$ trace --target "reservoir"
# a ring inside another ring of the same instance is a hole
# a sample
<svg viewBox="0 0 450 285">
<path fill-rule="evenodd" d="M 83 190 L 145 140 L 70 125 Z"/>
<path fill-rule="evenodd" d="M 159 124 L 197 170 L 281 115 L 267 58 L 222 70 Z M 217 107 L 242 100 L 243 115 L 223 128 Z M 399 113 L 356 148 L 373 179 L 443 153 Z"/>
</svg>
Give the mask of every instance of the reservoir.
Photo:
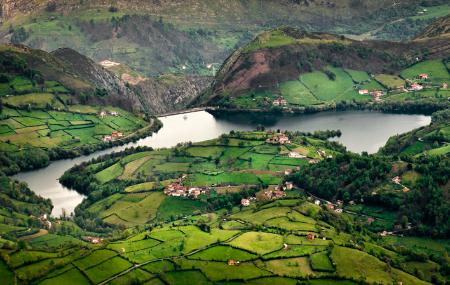
<svg viewBox="0 0 450 285">
<path fill-rule="evenodd" d="M 48 167 L 33 171 L 20 173 L 14 176 L 15 179 L 28 183 L 30 189 L 41 196 L 52 200 L 54 207 L 52 214 L 58 217 L 64 208 L 70 214 L 85 196 L 64 187 L 58 181 L 65 171 L 77 164 L 108 153 L 117 152 L 129 147 L 142 146 L 150 146 L 154 148 L 172 147 L 181 142 L 196 142 L 215 138 L 232 130 L 253 130 L 258 126 L 263 126 L 267 129 L 277 129 L 295 131 L 312 132 L 316 130 L 342 130 L 342 137 L 334 139 L 346 146 L 348 150 L 359 153 L 363 151 L 374 153 L 387 142 L 388 138 L 394 135 L 404 133 L 416 128 L 427 125 L 431 122 L 431 117 L 423 115 L 393 114 L 365 111 L 326 112 L 316 114 L 300 115 L 276 115 L 254 114 L 249 113 L 225 115 L 215 117 L 209 113 L 203 111 L 158 118 L 163 122 L 163 128 L 157 133 L 150 137 L 145 138 L 133 143 L 97 152 L 87 156 L 53 162 Z"/>
</svg>

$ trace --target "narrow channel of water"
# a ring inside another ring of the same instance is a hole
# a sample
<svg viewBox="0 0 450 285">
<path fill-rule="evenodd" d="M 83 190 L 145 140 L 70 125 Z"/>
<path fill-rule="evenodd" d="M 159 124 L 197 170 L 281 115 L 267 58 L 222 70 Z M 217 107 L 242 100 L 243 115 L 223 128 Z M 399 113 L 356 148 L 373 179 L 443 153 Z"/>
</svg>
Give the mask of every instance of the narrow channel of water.
<svg viewBox="0 0 450 285">
<path fill-rule="evenodd" d="M 57 180 L 64 172 L 75 165 L 101 155 L 119 151 L 128 147 L 143 146 L 150 146 L 156 148 L 171 147 L 181 142 L 191 141 L 196 142 L 215 138 L 232 130 L 253 130 L 256 126 L 261 125 L 273 129 L 308 131 L 338 129 L 342 130 L 342 135 L 338 140 L 350 150 L 356 152 L 366 151 L 370 153 L 376 152 L 379 148 L 385 144 L 389 137 L 429 124 L 431 120 L 430 116 L 418 115 L 388 114 L 376 112 L 364 111 L 328 112 L 307 115 L 285 116 L 237 114 L 225 118 L 215 117 L 204 111 L 159 118 L 163 123 L 163 127 L 157 134 L 126 145 L 109 149 L 73 159 L 62 160 L 51 163 L 48 167 L 34 171 L 19 173 L 13 177 L 19 180 L 26 182 L 35 193 L 52 200 L 54 207 L 52 214 L 58 217 L 62 212 L 63 207 L 69 214 L 80 203 L 84 197 L 76 192 L 62 186 Z"/>
</svg>

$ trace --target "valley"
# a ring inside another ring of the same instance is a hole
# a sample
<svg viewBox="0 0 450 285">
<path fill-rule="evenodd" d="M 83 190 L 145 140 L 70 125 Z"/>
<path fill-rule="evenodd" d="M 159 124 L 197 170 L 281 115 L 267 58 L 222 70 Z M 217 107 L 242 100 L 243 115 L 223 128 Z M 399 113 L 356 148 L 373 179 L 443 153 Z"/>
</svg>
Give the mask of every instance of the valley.
<svg viewBox="0 0 450 285">
<path fill-rule="evenodd" d="M 347 284 L 450 284 L 449 202 L 450 151 L 450 7 L 446 1 L 384 0 L 377 1 L 359 0 L 326 1 L 310 0 L 217 0 L 99 1 L 5 0 L 0 3 L 0 284 L 147 284 L 170 285 L 201 284 Z"/>
</svg>

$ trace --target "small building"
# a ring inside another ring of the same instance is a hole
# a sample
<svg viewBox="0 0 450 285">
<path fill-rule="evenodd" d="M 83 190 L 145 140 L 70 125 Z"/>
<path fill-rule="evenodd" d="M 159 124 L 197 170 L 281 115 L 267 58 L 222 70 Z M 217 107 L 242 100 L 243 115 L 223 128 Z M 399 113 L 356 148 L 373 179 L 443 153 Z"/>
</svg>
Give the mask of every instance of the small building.
<svg viewBox="0 0 450 285">
<path fill-rule="evenodd" d="M 343 211 L 343 209 L 339 208 L 334 210 L 336 212 L 334 213 L 341 214 Z"/>
<path fill-rule="evenodd" d="M 305 158 L 307 157 L 297 152 L 293 151 L 291 151 L 290 153 L 289 151 L 288 157 L 291 158 Z"/>
<path fill-rule="evenodd" d="M 235 259 L 231 259 L 229 260 L 228 261 L 228 265 L 231 266 L 235 266 L 239 265 L 239 261 L 233 260 Z"/>
<path fill-rule="evenodd" d="M 442 89 L 448 89 L 448 83 L 443 83 L 442 85 Z"/>
<path fill-rule="evenodd" d="M 112 139 L 118 139 L 123 137 L 123 133 L 121 132 L 116 131 L 112 132 L 112 136 L 111 134 Z"/>
<path fill-rule="evenodd" d="M 112 136 L 108 135 L 104 135 L 106 136 L 103 136 L 102 141 L 104 142 L 108 142 L 112 141 Z"/>
<path fill-rule="evenodd" d="M 321 204 L 320 200 L 315 200 L 314 203 L 316 205 L 320 205 Z"/>
<path fill-rule="evenodd" d="M 82 239 L 93 244 L 98 244 L 104 241 L 102 240 L 104 239 L 97 237 L 87 236 Z"/>
<path fill-rule="evenodd" d="M 277 144 L 283 145 L 284 144 L 289 144 L 290 142 L 290 141 L 289 137 L 282 133 L 277 133 L 279 134 L 276 134 L 271 137 L 266 139 L 266 143 Z"/>
<path fill-rule="evenodd" d="M 114 116 L 118 116 L 120 114 L 116 111 L 110 111 L 110 113 L 109 111 L 110 115 Z"/>
<path fill-rule="evenodd" d="M 100 118 L 102 118 L 106 117 L 107 114 L 106 111 L 102 111 L 98 114 Z"/>
<path fill-rule="evenodd" d="M 369 90 L 365 89 L 360 90 L 358 91 L 360 95 L 364 95 L 369 94 Z"/>
<path fill-rule="evenodd" d="M 248 199 L 241 199 L 241 205 L 245 207 L 250 206 L 250 200 Z"/>
<path fill-rule="evenodd" d="M 398 176 L 394 176 L 396 177 L 392 178 L 392 182 L 398 185 L 400 185 L 401 181 L 401 178 Z"/>
<path fill-rule="evenodd" d="M 285 169 L 284 174 L 285 176 L 289 175 L 293 173 L 292 169 Z"/>
<path fill-rule="evenodd" d="M 291 182 L 287 182 L 285 183 L 286 189 L 287 190 L 292 190 L 293 188 L 293 183 Z"/>
<path fill-rule="evenodd" d="M 326 205 L 327 209 L 332 210 L 334 210 L 335 207 L 334 206 L 332 203 L 329 203 Z"/>
<path fill-rule="evenodd" d="M 280 96 L 281 97 L 279 97 L 272 102 L 273 106 L 287 106 L 288 102 L 284 98 Z"/>
<path fill-rule="evenodd" d="M 428 79 L 429 77 L 429 75 L 425 73 L 421 73 L 423 74 L 419 74 L 418 77 L 419 79 L 424 80 Z"/>
<path fill-rule="evenodd" d="M 310 232 L 310 233 L 307 234 L 307 239 L 310 240 L 314 240 L 315 238 L 315 234 Z"/>
<path fill-rule="evenodd" d="M 283 246 L 283 250 L 289 250 L 289 248 L 288 244 L 284 243 Z"/>
<path fill-rule="evenodd" d="M 374 218 L 370 217 L 367 219 L 367 224 L 369 224 L 369 225 L 373 223 L 375 220 Z"/>
<path fill-rule="evenodd" d="M 408 187 L 404 186 L 402 190 L 405 194 L 406 193 L 410 191 L 410 189 Z"/>
<path fill-rule="evenodd" d="M 419 91 L 423 89 L 423 86 L 417 83 L 413 83 L 411 86 L 411 90 L 415 91 Z"/>
</svg>

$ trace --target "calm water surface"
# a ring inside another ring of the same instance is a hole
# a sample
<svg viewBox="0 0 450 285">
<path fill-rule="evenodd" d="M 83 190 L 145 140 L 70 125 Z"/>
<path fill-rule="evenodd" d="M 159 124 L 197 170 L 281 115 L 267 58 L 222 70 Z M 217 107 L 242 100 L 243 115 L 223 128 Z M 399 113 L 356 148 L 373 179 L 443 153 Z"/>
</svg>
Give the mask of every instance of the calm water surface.
<svg viewBox="0 0 450 285">
<path fill-rule="evenodd" d="M 337 140 L 347 147 L 347 149 L 356 152 L 366 151 L 370 153 L 376 152 L 379 148 L 385 144 L 389 137 L 398 134 L 429 124 L 431 120 L 429 116 L 418 115 L 388 114 L 366 111 L 330 112 L 308 115 L 286 116 L 275 116 L 240 114 L 224 117 L 215 117 L 204 111 L 159 118 L 165 124 L 160 131 L 152 136 L 124 146 L 109 149 L 73 159 L 62 160 L 54 162 L 45 168 L 16 175 L 16 179 L 27 182 L 31 190 L 44 197 L 52 200 L 54 207 L 52 214 L 57 216 L 61 214 L 63 207 L 69 214 L 81 202 L 84 196 L 62 186 L 57 180 L 64 172 L 75 165 L 101 155 L 119 151 L 128 147 L 139 146 L 150 146 L 155 148 L 170 147 L 174 146 L 178 143 L 190 141 L 195 142 L 211 139 L 233 130 L 252 130 L 259 125 L 274 129 L 307 131 L 340 129 L 343 135 Z"/>
</svg>

